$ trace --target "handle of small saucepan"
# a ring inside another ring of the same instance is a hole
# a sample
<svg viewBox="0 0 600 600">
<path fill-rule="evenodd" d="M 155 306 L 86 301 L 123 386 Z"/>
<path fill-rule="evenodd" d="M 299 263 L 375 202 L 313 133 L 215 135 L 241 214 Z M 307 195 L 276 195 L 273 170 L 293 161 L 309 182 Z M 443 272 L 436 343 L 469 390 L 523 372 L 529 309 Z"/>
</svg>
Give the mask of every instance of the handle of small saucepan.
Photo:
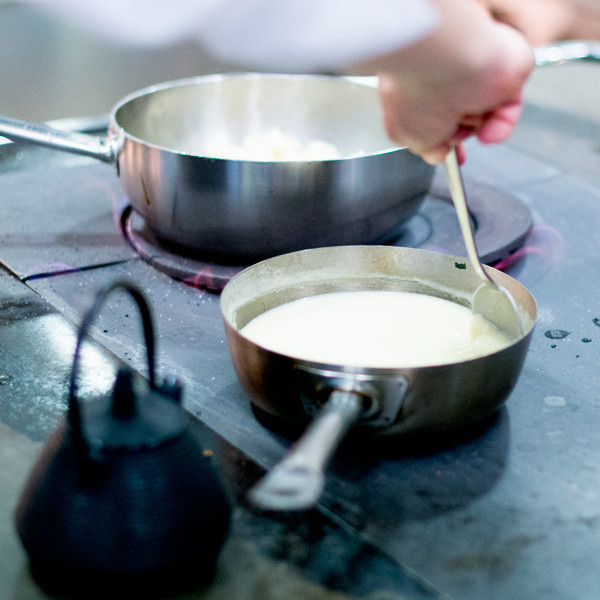
<svg viewBox="0 0 600 600">
<path fill-rule="evenodd" d="M 0 116 L 0 135 L 14 141 L 23 141 L 71 153 L 92 157 L 107 163 L 116 163 L 117 150 L 115 145 L 109 138 L 103 138 L 92 135 L 58 129 L 45 124 L 28 122 L 3 116 Z"/>
<path fill-rule="evenodd" d="M 364 398 L 359 392 L 343 390 L 334 390 L 298 442 L 294 444 L 282 461 L 250 490 L 249 497 L 256 506 L 266 510 L 302 510 L 312 507 L 318 500 L 323 490 L 325 480 L 324 469 L 346 433 L 358 420 L 363 410 Z"/>
</svg>

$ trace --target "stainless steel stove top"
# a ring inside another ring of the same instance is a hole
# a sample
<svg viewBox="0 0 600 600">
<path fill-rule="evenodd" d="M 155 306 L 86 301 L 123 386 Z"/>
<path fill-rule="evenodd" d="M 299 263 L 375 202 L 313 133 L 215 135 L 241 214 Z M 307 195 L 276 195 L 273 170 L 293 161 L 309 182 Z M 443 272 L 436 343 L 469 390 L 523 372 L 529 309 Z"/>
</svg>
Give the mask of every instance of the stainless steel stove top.
<svg viewBox="0 0 600 600">
<path fill-rule="evenodd" d="M 504 195 L 522 201 L 533 217 L 533 228 L 517 255 L 507 263 L 507 271 L 530 289 L 539 304 L 539 319 L 523 373 L 505 408 L 492 420 L 467 437 L 436 449 L 399 448 L 348 448 L 341 451 L 330 468 L 321 510 L 369 541 L 431 587 L 433 597 L 447 596 L 464 600 L 484 598 L 594 598 L 600 584 L 596 557 L 599 546 L 600 442 L 595 427 L 600 405 L 598 368 L 600 305 L 597 286 L 600 260 L 600 189 L 592 169 L 577 177 L 577 157 L 563 155 L 570 139 L 563 131 L 560 143 L 536 147 L 532 140 L 553 139 L 559 135 L 534 111 L 522 128 L 535 136 L 500 148 L 469 144 L 465 178 L 472 189 L 502 190 L 496 201 L 502 205 Z M 157 323 L 159 372 L 177 375 L 184 383 L 186 408 L 263 468 L 272 467 L 290 442 L 284 435 L 264 427 L 256 418 L 232 371 L 216 295 L 184 285 L 159 271 L 138 256 L 122 236 L 117 221 L 126 200 L 110 167 L 44 150 L 6 146 L 2 151 L 13 156 L 0 161 L 3 219 L 0 223 L 0 259 L 23 281 L 75 324 L 98 286 L 116 277 L 129 277 L 145 290 L 154 308 Z M 93 337 L 112 352 L 143 373 L 145 361 L 143 342 L 126 304 L 116 299 L 98 321 Z M 32 418 L 42 432 L 48 413 L 59 409 L 48 405 Z M 450 210 L 442 219 L 443 226 L 459 235 Z M 562 340 L 545 334 L 554 330 L 569 332 Z"/>
</svg>

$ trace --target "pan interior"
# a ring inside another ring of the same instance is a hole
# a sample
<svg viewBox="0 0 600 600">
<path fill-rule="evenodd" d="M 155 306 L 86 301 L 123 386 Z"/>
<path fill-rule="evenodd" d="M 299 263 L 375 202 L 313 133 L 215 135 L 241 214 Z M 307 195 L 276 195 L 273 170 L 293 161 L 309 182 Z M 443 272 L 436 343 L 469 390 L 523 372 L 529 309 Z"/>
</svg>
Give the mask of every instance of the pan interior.
<svg viewBox="0 0 600 600">
<path fill-rule="evenodd" d="M 360 80 L 326 76 L 241 74 L 201 77 L 164 85 L 125 99 L 115 110 L 114 117 L 116 123 L 128 134 L 142 141 L 171 151 L 205 157 L 207 145 L 217 142 L 240 145 L 250 136 L 261 136 L 275 127 L 304 145 L 317 139 L 335 146 L 341 158 L 392 151 L 398 149 L 392 145 L 383 128 L 377 90 L 370 79 Z"/>
<path fill-rule="evenodd" d="M 237 310 L 235 317 L 236 328 L 240 329 L 250 321 L 259 315 L 275 307 L 296 300 L 325 293 L 369 290 L 380 290 L 410 292 L 429 295 L 452 301 L 465 306 L 469 306 L 469 300 L 456 291 L 439 286 L 432 282 L 421 281 L 410 278 L 375 276 L 357 278 L 351 277 L 328 277 L 284 286 L 260 296 L 256 296 Z"/>
<path fill-rule="evenodd" d="M 384 246 L 341 246 L 302 251 L 276 257 L 257 264 L 241 272 L 227 284 L 221 297 L 221 307 L 225 320 L 237 331 L 258 315 L 278 305 L 305 297 L 335 291 L 376 290 L 404 291 L 431 295 L 468 306 L 479 281 L 466 259 L 430 251 Z M 524 319 L 524 336 L 533 328 L 536 314 L 535 302 L 527 290 L 514 279 L 501 272 L 494 274 L 514 296 Z"/>
</svg>

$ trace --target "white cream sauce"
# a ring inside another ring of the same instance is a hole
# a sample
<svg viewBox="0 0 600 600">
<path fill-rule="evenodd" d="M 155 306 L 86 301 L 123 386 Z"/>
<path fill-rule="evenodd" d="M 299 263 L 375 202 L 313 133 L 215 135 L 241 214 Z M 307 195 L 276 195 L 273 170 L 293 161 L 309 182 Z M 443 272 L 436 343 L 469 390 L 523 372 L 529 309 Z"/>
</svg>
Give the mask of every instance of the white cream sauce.
<svg viewBox="0 0 600 600">
<path fill-rule="evenodd" d="M 462 361 L 492 353 L 510 344 L 512 340 L 467 308 L 451 301 L 423 294 L 392 291 L 368 291 L 337 292 L 308 297 L 281 305 L 259 315 L 240 330 L 243 335 L 266 349 L 305 360 L 351 366 L 400 368 L 445 364 Z"/>
</svg>

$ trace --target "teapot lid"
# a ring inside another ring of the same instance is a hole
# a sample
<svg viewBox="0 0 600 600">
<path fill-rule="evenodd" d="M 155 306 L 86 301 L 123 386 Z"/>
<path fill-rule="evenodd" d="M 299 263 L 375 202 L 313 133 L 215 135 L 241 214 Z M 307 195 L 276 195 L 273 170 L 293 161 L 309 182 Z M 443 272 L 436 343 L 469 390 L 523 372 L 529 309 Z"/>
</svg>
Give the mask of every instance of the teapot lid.
<svg viewBox="0 0 600 600">
<path fill-rule="evenodd" d="M 169 392 L 173 387 L 166 383 L 167 390 L 156 386 L 149 386 L 142 392 L 137 392 L 134 383 L 142 384 L 144 382 L 134 382 L 133 372 L 128 367 L 122 367 L 118 372 L 112 394 L 81 404 L 82 418 L 82 433 L 91 452 L 120 452 L 149 450 L 177 437 L 183 433 L 187 425 L 187 415 L 177 400 Z"/>
</svg>

